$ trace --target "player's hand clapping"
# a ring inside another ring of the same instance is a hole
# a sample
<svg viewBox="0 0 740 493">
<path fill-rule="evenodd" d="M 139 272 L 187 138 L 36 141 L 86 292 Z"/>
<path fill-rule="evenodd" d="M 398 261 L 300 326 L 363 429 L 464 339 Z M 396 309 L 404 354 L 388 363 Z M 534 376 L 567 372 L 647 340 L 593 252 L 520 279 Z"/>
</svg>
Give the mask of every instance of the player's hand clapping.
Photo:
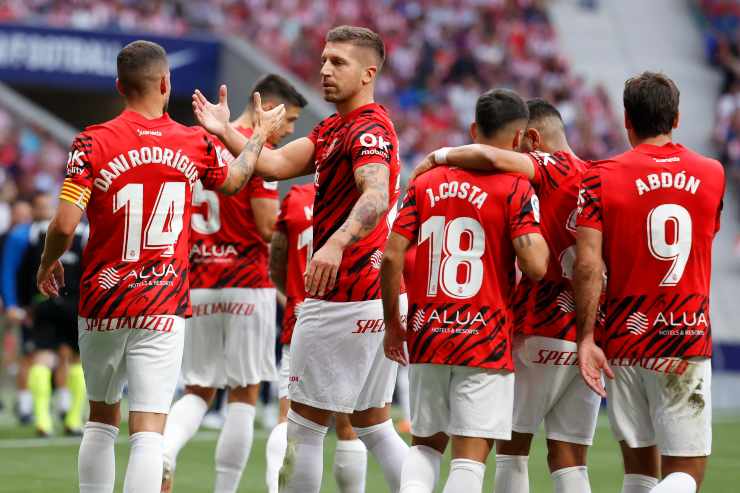
<svg viewBox="0 0 740 493">
<path fill-rule="evenodd" d="M 219 89 L 219 100 L 217 104 L 210 103 L 200 91 L 196 89 L 192 97 L 192 103 L 194 114 L 199 124 L 207 131 L 217 136 L 224 135 L 229 124 L 230 112 L 227 99 L 227 85 L 221 85 Z"/>
<path fill-rule="evenodd" d="M 306 291 L 309 296 L 322 296 L 334 288 L 339 267 L 341 263 L 343 255 L 343 249 L 338 243 L 330 238 L 313 256 L 305 275 L 305 281 Z"/>
<path fill-rule="evenodd" d="M 274 133 L 279 130 L 284 123 L 286 112 L 285 104 L 280 104 L 273 108 L 267 111 L 263 110 L 261 100 L 261 95 L 256 91 L 253 96 L 254 120 L 254 132 L 262 131 L 267 136 Z"/>
<path fill-rule="evenodd" d="M 42 264 L 39 268 L 37 275 L 37 287 L 42 294 L 46 296 L 59 296 L 59 289 L 64 286 L 64 269 L 60 261 L 58 260 L 47 267 Z"/>
</svg>

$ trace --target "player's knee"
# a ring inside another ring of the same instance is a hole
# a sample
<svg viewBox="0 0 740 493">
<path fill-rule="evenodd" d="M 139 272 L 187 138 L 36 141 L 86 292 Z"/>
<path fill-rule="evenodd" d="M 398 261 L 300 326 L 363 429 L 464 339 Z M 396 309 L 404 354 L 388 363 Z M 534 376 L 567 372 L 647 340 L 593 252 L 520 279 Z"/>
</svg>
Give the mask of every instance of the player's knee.
<svg viewBox="0 0 740 493">
<path fill-rule="evenodd" d="M 119 403 L 111 404 L 100 402 L 90 401 L 90 406 L 89 421 L 106 424 L 112 426 L 119 427 L 120 423 L 120 407 Z"/>
<path fill-rule="evenodd" d="M 496 448 L 497 454 L 521 456 L 528 456 L 530 451 L 532 436 L 531 434 L 512 432 L 511 439 L 508 441 L 496 440 Z"/>
<path fill-rule="evenodd" d="M 186 394 L 192 394 L 198 396 L 210 406 L 214 399 L 216 394 L 216 389 L 214 388 L 195 386 L 186 386 L 185 391 Z"/>
<path fill-rule="evenodd" d="M 450 437 L 446 434 L 441 432 L 436 434 L 429 437 L 422 437 L 412 436 L 412 446 L 425 446 L 433 449 L 443 454 L 447 446 Z"/>
<path fill-rule="evenodd" d="M 661 473 L 664 478 L 670 474 L 676 472 L 683 472 L 693 477 L 697 485 L 697 492 L 703 481 L 708 457 L 681 457 L 663 456 L 661 459 Z"/>
<path fill-rule="evenodd" d="M 586 465 L 587 451 L 588 446 L 584 445 L 554 440 L 547 440 L 548 456 L 548 465 L 551 472 L 566 468 L 581 466 Z"/>
<path fill-rule="evenodd" d="M 660 461 L 657 447 L 653 446 L 640 448 L 631 448 L 627 446 L 625 442 L 620 442 L 622 451 L 625 474 L 639 474 L 654 477 L 659 477 L 660 469 Z"/>
<path fill-rule="evenodd" d="M 352 425 L 356 428 L 364 428 L 377 425 L 389 420 L 390 418 L 390 404 L 381 408 L 371 408 L 364 410 L 355 412 L 349 416 Z"/>
<path fill-rule="evenodd" d="M 131 411 L 129 413 L 129 435 L 141 432 L 151 432 L 163 434 L 164 430 L 167 414 L 147 412 Z"/>
<path fill-rule="evenodd" d="M 245 387 L 239 387 L 229 388 L 228 399 L 229 402 L 239 402 L 255 406 L 259 397 L 259 384 L 255 384 L 253 385 L 248 385 Z"/>
</svg>

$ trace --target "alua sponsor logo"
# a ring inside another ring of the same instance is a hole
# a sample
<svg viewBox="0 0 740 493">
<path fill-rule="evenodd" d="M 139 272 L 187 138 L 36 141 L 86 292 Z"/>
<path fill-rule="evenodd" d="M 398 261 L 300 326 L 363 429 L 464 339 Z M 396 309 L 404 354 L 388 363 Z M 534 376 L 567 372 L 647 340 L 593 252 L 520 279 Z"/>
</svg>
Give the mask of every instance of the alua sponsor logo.
<svg viewBox="0 0 740 493">
<path fill-rule="evenodd" d="M 216 244 L 212 245 L 198 244 L 194 244 L 191 249 L 190 256 L 209 257 L 219 257 L 217 258 L 232 256 L 238 256 L 238 252 L 235 246 L 231 244 Z"/>
</svg>

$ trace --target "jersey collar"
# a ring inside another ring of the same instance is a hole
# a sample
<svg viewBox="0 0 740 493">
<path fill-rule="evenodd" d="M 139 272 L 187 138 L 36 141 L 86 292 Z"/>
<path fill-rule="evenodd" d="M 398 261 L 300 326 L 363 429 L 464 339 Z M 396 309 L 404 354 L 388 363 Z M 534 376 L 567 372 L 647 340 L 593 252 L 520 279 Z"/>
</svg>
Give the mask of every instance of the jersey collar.
<svg viewBox="0 0 740 493">
<path fill-rule="evenodd" d="M 681 144 L 670 142 L 661 146 L 657 146 L 649 144 L 641 144 L 635 147 L 634 150 L 640 153 L 657 157 L 668 156 L 677 154 L 685 150 Z"/>
<path fill-rule="evenodd" d="M 171 122 L 169 115 L 165 112 L 160 118 L 150 119 L 146 118 L 141 114 L 131 110 L 125 109 L 120 116 L 127 120 L 142 126 L 147 127 L 155 127 L 167 123 Z"/>
<path fill-rule="evenodd" d="M 369 109 L 384 109 L 381 105 L 375 102 L 373 102 L 361 106 L 357 108 L 349 113 L 341 117 L 343 122 L 349 121 L 353 119 L 361 113 Z"/>
</svg>

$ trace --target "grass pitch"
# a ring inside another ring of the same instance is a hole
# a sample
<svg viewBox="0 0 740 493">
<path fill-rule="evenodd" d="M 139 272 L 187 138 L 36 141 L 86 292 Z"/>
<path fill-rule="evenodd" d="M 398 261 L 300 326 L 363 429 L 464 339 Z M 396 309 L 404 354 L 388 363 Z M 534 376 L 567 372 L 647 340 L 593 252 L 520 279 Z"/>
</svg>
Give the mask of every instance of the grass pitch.
<svg viewBox="0 0 740 493">
<path fill-rule="evenodd" d="M 68 438 L 34 439 L 33 429 L 17 427 L 6 420 L 0 427 L 0 492 L 37 493 L 77 491 L 76 463 L 79 440 Z M 740 416 L 715 419 L 713 451 L 702 492 L 740 492 Z M 179 493 L 211 492 L 214 478 L 213 457 L 218 433 L 211 431 L 201 431 L 183 450 L 179 457 L 174 492 Z M 589 472 L 593 493 L 617 493 L 621 489 L 622 467 L 617 445 L 613 440 L 604 417 L 602 416 L 593 447 L 589 454 Z M 266 431 L 257 428 L 250 458 L 239 488 L 239 493 L 261 493 L 266 491 L 264 484 Z M 540 434 L 535 441 L 530 459 L 530 483 L 532 493 L 552 492 L 552 484 L 547 471 L 544 440 Z M 322 492 L 337 492 L 331 469 L 333 460 L 335 438 L 330 431 L 325 448 Z M 116 491 L 121 491 L 128 454 L 126 430 L 122 429 L 116 447 L 117 480 Z M 373 459 L 369 457 L 367 493 L 387 491 L 380 469 Z M 492 455 L 488 462 L 484 492 L 492 493 L 495 463 Z M 449 455 L 442 466 L 442 476 L 437 490 L 441 491 L 449 469 Z"/>
</svg>

